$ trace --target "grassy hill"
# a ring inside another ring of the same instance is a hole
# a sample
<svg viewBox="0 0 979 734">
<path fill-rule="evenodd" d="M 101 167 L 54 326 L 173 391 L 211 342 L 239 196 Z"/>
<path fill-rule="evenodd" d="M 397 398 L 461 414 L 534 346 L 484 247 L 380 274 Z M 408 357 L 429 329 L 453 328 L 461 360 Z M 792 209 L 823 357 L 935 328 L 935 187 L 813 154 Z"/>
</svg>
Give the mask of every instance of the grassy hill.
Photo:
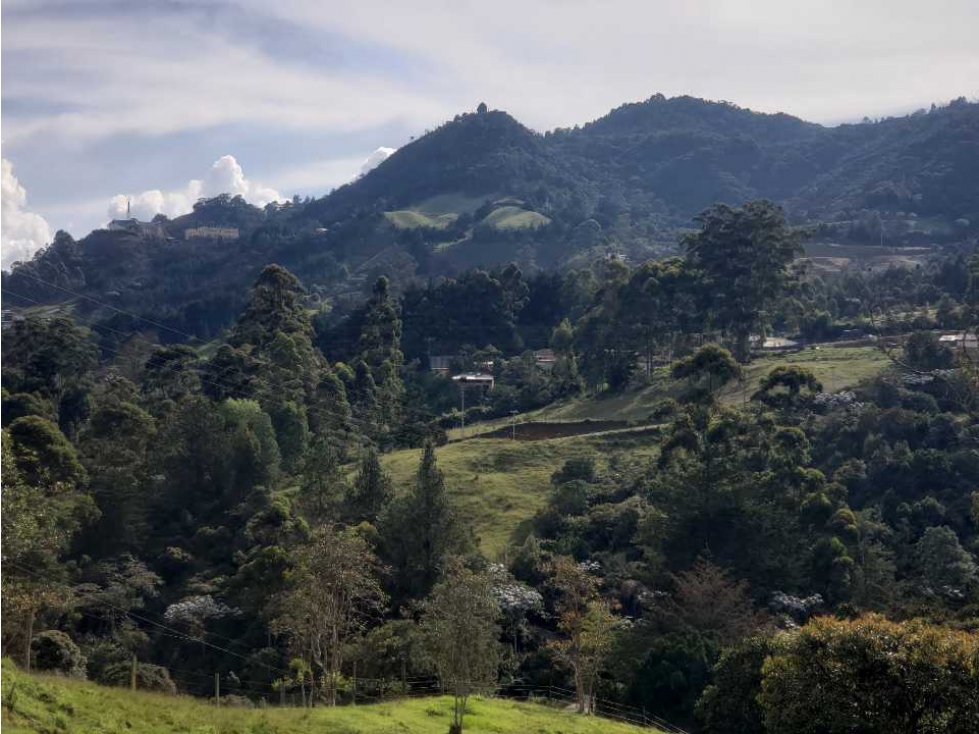
<svg viewBox="0 0 979 734">
<path fill-rule="evenodd" d="M 778 365 L 800 365 L 812 371 L 822 383 L 826 391 L 833 392 L 846 389 L 874 376 L 887 366 L 888 358 L 874 347 L 835 347 L 826 345 L 816 349 L 807 349 L 794 353 L 774 354 L 758 358 L 745 368 L 744 378 L 739 382 L 732 383 L 721 391 L 721 400 L 730 405 L 743 405 L 757 389 L 760 379 Z M 662 368 L 653 375 L 650 386 L 638 391 L 629 391 L 620 394 L 595 396 L 551 405 L 526 416 L 535 420 L 602 420 L 613 419 L 633 421 L 646 420 L 658 401 L 665 397 L 676 397 L 683 386 L 668 377 L 666 368 Z"/>
<path fill-rule="evenodd" d="M 443 229 L 449 226 L 456 218 L 456 214 L 431 215 L 420 211 L 408 210 L 386 211 L 384 215 L 386 219 L 399 229 L 411 229 L 421 227 L 426 227 L 438 229 Z"/>
<path fill-rule="evenodd" d="M 445 475 L 447 489 L 456 507 L 467 517 L 472 519 L 482 550 L 492 558 L 497 558 L 510 542 L 521 542 L 528 522 L 544 504 L 550 488 L 550 477 L 567 459 L 584 455 L 593 456 L 599 469 L 607 469 L 610 456 L 628 451 L 628 461 L 646 461 L 657 452 L 655 439 L 643 434 L 634 436 L 627 433 L 607 433 L 537 441 L 515 441 L 499 438 L 475 439 L 451 443 L 437 450 L 438 463 Z M 398 487 L 409 487 L 418 466 L 421 449 L 395 451 L 382 457 L 382 463 Z"/>
<path fill-rule="evenodd" d="M 558 403 L 528 413 L 450 430 L 450 443 L 438 449 L 438 463 L 445 475 L 447 488 L 458 509 L 472 519 L 483 551 L 495 558 L 512 542 L 522 542 L 529 521 L 544 504 L 550 488 L 550 477 L 567 459 L 590 454 L 601 471 L 609 468 L 611 462 L 644 463 L 657 455 L 658 431 L 645 428 L 602 430 L 577 436 L 531 441 L 514 441 L 507 438 L 478 438 L 482 434 L 508 427 L 513 422 L 541 421 L 570 422 L 615 420 L 643 424 L 663 398 L 677 396 L 682 386 L 667 376 L 665 369 L 660 369 L 647 387 L 622 393 L 590 395 Z M 732 405 L 743 405 L 757 388 L 760 379 L 779 364 L 799 364 L 812 370 L 828 391 L 844 390 L 879 373 L 888 363 L 886 357 L 873 347 L 826 347 L 789 354 L 776 354 L 756 359 L 746 369 L 745 379 L 724 389 L 721 399 Z M 382 457 L 382 462 L 398 487 L 410 486 L 420 458 L 420 449 L 397 450 Z"/>
<path fill-rule="evenodd" d="M 444 734 L 451 720 L 451 699 L 447 697 L 415 698 L 354 707 L 304 709 L 298 708 L 277 709 L 217 708 L 199 699 L 129 691 L 55 677 L 26 675 L 5 660 L 3 667 L 3 731 L 7 734 L 42 733 L 167 734 Z M 652 731 L 599 718 L 583 717 L 542 705 L 489 699 L 471 701 L 465 732 L 504 734 L 627 734 L 640 731 Z"/>
<path fill-rule="evenodd" d="M 489 214 L 484 221 L 488 225 L 500 229 L 536 228 L 549 224 L 551 219 L 537 212 L 531 211 L 515 206 L 501 206 Z"/>
<path fill-rule="evenodd" d="M 511 425 L 510 417 L 450 431 L 451 442 L 438 450 L 438 462 L 445 475 L 447 488 L 458 509 L 473 520 L 482 550 L 495 558 L 512 542 L 521 542 L 529 520 L 544 504 L 550 487 L 549 478 L 567 459 L 583 455 L 593 456 L 600 471 L 609 468 L 609 462 L 646 462 L 658 452 L 658 431 L 645 429 L 606 431 L 577 436 L 535 441 L 515 441 L 504 438 L 475 438 L 480 434 Z M 812 370 L 827 391 L 840 391 L 872 377 L 888 366 L 887 358 L 874 347 L 824 347 L 791 354 L 777 354 L 757 359 L 746 368 L 745 379 L 724 389 L 721 399 L 731 405 L 743 405 L 757 388 L 760 378 L 780 364 L 798 364 Z M 656 373 L 648 387 L 619 394 L 587 396 L 555 404 L 516 417 L 515 421 L 555 421 L 618 420 L 636 423 L 647 422 L 657 403 L 666 397 L 675 397 L 683 386 L 668 377 L 665 368 Z M 381 458 L 397 487 L 409 486 L 419 462 L 420 450 L 398 450 Z"/>
</svg>

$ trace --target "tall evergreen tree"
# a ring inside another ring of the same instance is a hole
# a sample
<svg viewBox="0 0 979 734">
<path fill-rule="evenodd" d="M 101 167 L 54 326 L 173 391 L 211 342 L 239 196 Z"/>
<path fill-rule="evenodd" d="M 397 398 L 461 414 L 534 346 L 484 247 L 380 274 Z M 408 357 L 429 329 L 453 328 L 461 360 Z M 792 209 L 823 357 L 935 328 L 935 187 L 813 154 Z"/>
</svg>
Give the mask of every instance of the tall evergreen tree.
<svg viewBox="0 0 979 734">
<path fill-rule="evenodd" d="M 400 373 L 404 360 L 400 347 L 402 327 L 398 304 L 391 296 L 388 278 L 381 276 L 376 282 L 363 318 L 358 346 L 361 361 L 368 366 L 376 386 L 378 417 L 379 422 L 384 429 L 393 431 L 400 419 L 401 407 L 404 396 L 404 388 Z"/>
<path fill-rule="evenodd" d="M 433 443 L 426 442 L 414 485 L 408 493 L 390 504 L 382 520 L 381 531 L 385 559 L 395 570 L 395 588 L 392 597 L 399 602 L 423 597 L 430 591 L 444 569 L 448 556 L 467 554 L 473 547 L 472 532 L 460 519 L 452 507 L 447 496 L 442 471 L 438 468 Z"/>
<path fill-rule="evenodd" d="M 374 450 L 369 450 L 364 457 L 359 470 L 347 498 L 347 515 L 352 522 L 359 522 L 363 521 L 374 522 L 383 509 L 392 499 L 393 491 L 390 479 L 381 468 L 378 453 Z"/>
</svg>

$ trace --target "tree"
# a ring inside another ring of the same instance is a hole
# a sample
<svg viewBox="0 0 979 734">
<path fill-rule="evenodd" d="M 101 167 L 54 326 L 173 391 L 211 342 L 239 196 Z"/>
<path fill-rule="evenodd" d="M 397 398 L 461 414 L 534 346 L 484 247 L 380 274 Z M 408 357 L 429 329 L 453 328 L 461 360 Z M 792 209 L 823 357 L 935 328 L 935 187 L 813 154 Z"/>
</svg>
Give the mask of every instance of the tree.
<svg viewBox="0 0 979 734">
<path fill-rule="evenodd" d="M 555 607 L 558 614 L 558 628 L 566 637 L 550 642 L 549 647 L 561 663 L 571 669 L 574 677 L 578 713 L 587 713 L 592 711 L 597 680 L 614 641 L 615 619 L 608 604 L 597 596 L 597 581 L 579 564 L 569 557 L 559 556 L 553 562 L 551 583 L 559 595 Z"/>
<path fill-rule="evenodd" d="M 761 620 L 754 610 L 745 581 L 733 581 L 724 570 L 707 560 L 700 557 L 692 568 L 674 577 L 676 591 L 662 613 L 674 626 L 691 629 L 701 635 L 711 637 L 724 644 L 729 644 L 755 630 L 760 624 Z"/>
<path fill-rule="evenodd" d="M 306 518 L 315 522 L 324 522 L 335 518 L 336 513 L 349 489 L 340 462 L 338 454 L 330 440 L 321 436 L 315 440 L 306 456 L 298 504 Z"/>
<path fill-rule="evenodd" d="M 927 371 L 931 370 L 946 369 L 953 365 L 955 358 L 954 352 L 948 347 L 940 342 L 938 336 L 926 331 L 916 331 L 907 338 L 904 347 L 905 359 L 914 368 Z"/>
<path fill-rule="evenodd" d="M 289 586 L 281 601 L 281 610 L 272 627 L 289 635 L 297 652 L 320 670 L 326 681 L 326 698 L 330 706 L 336 705 L 338 685 L 341 677 L 346 646 L 367 629 L 369 623 L 380 615 L 386 598 L 375 576 L 379 569 L 376 558 L 365 540 L 354 532 L 324 526 L 315 531 L 308 545 L 296 550 L 296 568 L 290 573 Z"/>
<path fill-rule="evenodd" d="M 390 429 L 394 428 L 400 419 L 400 409 L 404 394 L 404 387 L 401 379 L 400 372 L 404 359 L 400 349 L 402 326 L 397 304 L 391 297 L 388 278 L 381 276 L 376 282 L 362 320 L 358 350 L 360 358 L 371 370 L 371 375 L 376 385 L 380 423 Z"/>
<path fill-rule="evenodd" d="M 979 669 L 976 665 L 979 648 L 975 635 L 916 621 L 894 623 L 874 614 L 851 621 L 818 617 L 799 630 L 776 637 L 773 654 L 762 665 L 762 690 L 759 698 L 764 714 L 766 731 L 775 734 L 840 734 L 852 732 L 892 732 L 896 734 L 920 734 L 924 732 L 964 733 L 979 730 Z"/>
<path fill-rule="evenodd" d="M 428 652 L 435 665 L 443 688 L 450 691 L 454 699 L 452 724 L 449 729 L 450 734 L 461 734 L 468 697 L 477 692 L 491 692 L 496 684 L 500 656 L 500 609 L 493 591 L 493 580 L 488 574 L 471 571 L 458 563 L 451 567 L 443 580 L 435 586 L 430 597 L 425 601 L 422 622 Z"/>
<path fill-rule="evenodd" d="M 50 401 L 58 417 L 57 421 L 61 429 L 70 435 L 74 427 L 87 416 L 86 396 L 91 384 L 91 372 L 98 365 L 98 351 L 89 330 L 77 326 L 70 318 L 61 316 L 48 319 L 33 315 L 21 321 L 15 321 L 10 329 L 3 332 L 3 386 L 12 392 L 37 393 Z"/>
<path fill-rule="evenodd" d="M 142 389 L 145 394 L 161 400 L 177 400 L 184 396 L 198 392 L 201 386 L 200 377 L 197 370 L 200 361 L 195 348 L 185 345 L 172 345 L 174 346 L 157 347 L 147 360 L 143 370 Z"/>
<path fill-rule="evenodd" d="M 822 385 L 809 369 L 796 365 L 780 365 L 768 373 L 760 382 L 759 389 L 751 398 L 775 407 L 790 408 L 798 407 L 801 401 L 822 391 Z"/>
<path fill-rule="evenodd" d="M 921 582 L 936 591 L 947 589 L 965 590 L 977 577 L 977 565 L 971 554 L 961 546 L 956 533 L 947 526 L 934 526 L 926 529 L 923 535 L 914 548 L 914 563 L 916 573 Z"/>
<path fill-rule="evenodd" d="M 9 621 L 3 627 L 4 649 L 16 640 L 23 644 L 25 669 L 30 670 L 32 643 L 38 616 L 47 609 L 63 607 L 72 596 L 60 558 L 79 529 L 96 517 L 97 512 L 90 498 L 79 490 L 85 476 L 74 450 L 54 424 L 34 415 L 15 420 L 2 437 L 2 557 L 5 568 L 2 577 L 3 611 Z"/>
<path fill-rule="evenodd" d="M 685 236 L 684 245 L 690 265 L 699 275 L 702 300 L 708 323 L 727 331 L 734 336 L 736 358 L 743 363 L 750 358 L 749 339 L 751 334 L 762 328 L 770 310 L 785 291 L 792 279 L 789 266 L 802 251 L 800 234 L 788 227 L 782 210 L 768 200 L 748 201 L 741 209 L 718 203 L 703 212 L 697 219 L 701 231 Z"/>
<path fill-rule="evenodd" d="M 704 723 L 705 730 L 711 734 L 757 734 L 764 731 L 764 714 L 758 702 L 762 681 L 762 665 L 772 651 L 772 638 L 761 636 L 745 638 L 723 652 L 712 672 L 712 683 L 706 687 L 697 703 L 697 715 Z"/>
<path fill-rule="evenodd" d="M 434 446 L 429 440 L 424 447 L 414 485 L 408 493 L 389 504 L 381 523 L 381 533 L 385 559 L 394 567 L 397 601 L 425 596 L 444 572 L 448 557 L 467 554 L 473 546 L 471 531 L 460 521 L 447 496 L 442 472 L 437 466 Z"/>
<path fill-rule="evenodd" d="M 393 496 L 393 491 L 390 479 L 381 468 L 378 453 L 374 450 L 369 450 L 362 459 L 360 468 L 346 499 L 347 514 L 352 522 L 375 522 L 384 508 L 391 500 Z"/>
<path fill-rule="evenodd" d="M 674 379 L 687 379 L 693 387 L 704 390 L 707 396 L 712 399 L 715 392 L 732 380 L 741 377 L 742 370 L 729 351 L 715 344 L 708 344 L 699 348 L 691 355 L 674 363 L 671 368 L 671 374 Z"/>
<path fill-rule="evenodd" d="M 646 375 L 651 375 L 656 352 L 665 347 L 669 352 L 674 336 L 690 323 L 694 314 L 694 283 L 691 272 L 682 258 L 676 257 L 661 261 L 651 261 L 638 267 L 619 291 L 615 328 L 628 335 L 635 348 L 642 356 Z"/>
<path fill-rule="evenodd" d="M 156 434 L 156 423 L 153 417 L 129 400 L 105 400 L 99 401 L 91 419 L 81 434 L 79 445 L 82 460 L 91 478 L 89 489 L 99 508 L 101 514 L 99 521 L 87 535 L 87 549 L 109 554 L 122 550 L 135 551 L 146 541 L 149 505 L 149 487 L 151 483 L 148 460 L 149 448 Z"/>
</svg>

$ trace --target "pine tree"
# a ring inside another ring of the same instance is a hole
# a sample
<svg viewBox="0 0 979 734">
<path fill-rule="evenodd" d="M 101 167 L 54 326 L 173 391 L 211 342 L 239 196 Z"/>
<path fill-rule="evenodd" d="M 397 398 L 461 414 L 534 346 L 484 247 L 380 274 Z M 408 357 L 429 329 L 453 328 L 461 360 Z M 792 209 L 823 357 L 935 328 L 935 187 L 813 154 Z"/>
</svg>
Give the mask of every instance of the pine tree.
<svg viewBox="0 0 979 734">
<path fill-rule="evenodd" d="M 374 522 L 387 504 L 391 501 L 393 494 L 390 478 L 384 472 L 380 464 L 379 457 L 376 451 L 370 450 L 363 458 L 358 474 L 347 497 L 347 515 L 352 522 Z"/>
<path fill-rule="evenodd" d="M 414 486 L 408 494 L 389 505 L 381 524 L 382 542 L 386 559 L 396 570 L 395 595 L 398 601 L 421 598 L 429 592 L 439 577 L 449 556 L 464 555 L 473 548 L 472 531 L 461 521 L 451 506 L 446 493 L 443 474 L 437 465 L 433 443 L 426 442 Z"/>
<path fill-rule="evenodd" d="M 398 306 L 390 294 L 388 279 L 382 276 L 375 283 L 372 296 L 364 314 L 358 346 L 360 359 L 369 369 L 376 387 L 377 407 L 377 419 L 382 430 L 393 430 L 400 420 L 401 406 L 405 394 L 400 372 L 404 359 L 400 347 L 402 327 Z"/>
</svg>

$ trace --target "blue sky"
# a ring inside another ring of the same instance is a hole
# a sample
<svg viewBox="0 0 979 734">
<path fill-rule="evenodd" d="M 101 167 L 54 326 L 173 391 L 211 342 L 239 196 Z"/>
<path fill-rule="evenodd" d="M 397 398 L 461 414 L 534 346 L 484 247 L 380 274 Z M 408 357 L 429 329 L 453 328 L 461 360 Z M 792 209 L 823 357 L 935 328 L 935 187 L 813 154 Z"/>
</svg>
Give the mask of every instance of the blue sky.
<svg viewBox="0 0 979 734">
<path fill-rule="evenodd" d="M 24 256 L 60 227 L 79 237 L 108 218 L 114 196 L 134 196 L 142 209 L 179 210 L 194 195 L 229 185 L 257 202 L 273 196 L 321 195 L 357 174 L 363 161 L 380 146 L 396 147 L 482 100 L 539 130 L 585 122 L 626 101 L 642 100 L 657 92 L 726 99 L 754 109 L 787 112 L 824 123 L 906 112 L 930 103 L 979 94 L 979 56 L 974 47 L 974 3 L 968 0 L 919 2 L 754 0 L 495 2 L 256 1 L 164 0 L 4 0 L 2 8 L 2 130 L 4 169 L 4 264 L 14 251 Z"/>
</svg>

